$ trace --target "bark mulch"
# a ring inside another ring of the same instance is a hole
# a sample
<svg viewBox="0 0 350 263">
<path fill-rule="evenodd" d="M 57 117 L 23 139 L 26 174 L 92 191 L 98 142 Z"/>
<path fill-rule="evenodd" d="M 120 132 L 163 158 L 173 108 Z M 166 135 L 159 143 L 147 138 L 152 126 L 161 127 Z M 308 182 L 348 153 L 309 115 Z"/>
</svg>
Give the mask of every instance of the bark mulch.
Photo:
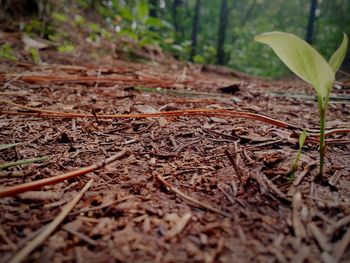
<svg viewBox="0 0 350 263">
<path fill-rule="evenodd" d="M 281 81 L 265 81 L 220 68 L 179 63 L 165 64 L 160 63 L 142 64 L 115 60 L 106 62 L 37 65 L 4 61 L 0 63 L 1 100 L 0 125 L 0 144 L 20 143 L 13 147 L 0 151 L 0 164 L 41 157 L 49 157 L 44 160 L 0 170 L 0 209 L 0 262 L 7 262 L 46 231 L 49 224 L 66 212 L 56 227 L 25 256 L 25 262 L 347 262 L 350 256 L 350 154 L 349 133 L 350 125 L 349 88 L 338 86 L 334 91 L 327 118 L 328 140 L 324 179 L 318 179 L 318 158 L 317 139 L 318 113 L 312 88 L 297 80 Z M 290 169 L 298 150 L 298 136 L 303 129 L 307 129 L 310 135 L 304 146 L 295 179 L 290 181 Z M 90 183 L 68 211 L 67 206 L 89 182 Z M 27 184 L 19 190 L 17 185 L 33 182 L 44 182 L 40 185 Z M 59 180 L 58 175 L 69 176 Z"/>
</svg>

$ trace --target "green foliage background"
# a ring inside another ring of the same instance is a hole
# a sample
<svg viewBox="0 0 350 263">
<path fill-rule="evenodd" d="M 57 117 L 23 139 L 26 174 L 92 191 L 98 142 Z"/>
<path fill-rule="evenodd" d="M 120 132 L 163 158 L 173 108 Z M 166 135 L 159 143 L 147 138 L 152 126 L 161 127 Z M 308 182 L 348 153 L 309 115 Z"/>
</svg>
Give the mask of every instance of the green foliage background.
<svg viewBox="0 0 350 263">
<path fill-rule="evenodd" d="M 192 25 L 196 0 L 183 0 L 177 11 L 178 22 L 180 30 L 176 32 L 174 27 L 173 10 L 173 0 L 79 0 L 75 1 L 59 0 L 51 4 L 50 23 L 46 24 L 44 32 L 41 19 L 35 19 L 25 22 L 23 29 L 30 34 L 38 34 L 58 43 L 62 52 L 74 52 L 74 43 L 69 34 L 69 28 L 61 25 L 66 23 L 81 31 L 88 32 L 89 36 L 85 41 L 93 43 L 103 40 L 111 41 L 115 38 L 129 39 L 135 46 L 142 47 L 151 45 L 161 47 L 164 51 L 172 53 L 178 59 L 187 60 L 190 56 Z M 288 74 L 287 70 L 270 49 L 253 41 L 254 36 L 264 32 L 273 31 L 283 31 L 293 33 L 303 38 L 305 37 L 310 5 L 310 0 L 227 0 L 230 11 L 226 34 L 225 50 L 227 59 L 225 65 L 253 75 L 269 77 L 278 77 Z M 340 44 L 343 32 L 350 34 L 350 0 L 318 0 L 318 5 L 314 27 L 314 40 L 313 45 L 319 50 L 321 54 L 328 58 Z M 201 6 L 200 27 L 198 35 L 198 43 L 197 54 L 194 58 L 195 62 L 206 64 L 215 64 L 219 22 L 220 4 L 221 0 L 201 0 Z M 157 17 L 150 17 L 151 3 L 156 2 Z M 91 16 L 91 10 L 98 14 L 99 19 Z M 3 46 L 2 51 L 8 53 Z M 129 49 L 126 44 L 125 49 Z"/>
</svg>

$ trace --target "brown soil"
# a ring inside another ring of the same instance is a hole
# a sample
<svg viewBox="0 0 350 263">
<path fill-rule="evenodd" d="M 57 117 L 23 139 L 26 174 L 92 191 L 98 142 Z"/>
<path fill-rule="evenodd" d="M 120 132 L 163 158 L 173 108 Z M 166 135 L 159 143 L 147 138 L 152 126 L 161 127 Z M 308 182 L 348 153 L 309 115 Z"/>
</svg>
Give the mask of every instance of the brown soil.
<svg viewBox="0 0 350 263">
<path fill-rule="evenodd" d="M 317 179 L 318 163 L 317 143 L 311 137 L 305 144 L 294 183 L 289 178 L 290 168 L 298 149 L 298 128 L 290 129 L 262 121 L 240 117 L 210 115 L 143 117 L 139 114 L 133 118 L 100 118 L 99 115 L 183 111 L 200 108 L 213 109 L 222 108 L 265 115 L 298 127 L 318 131 L 318 110 L 313 97 L 295 96 L 295 94 L 313 94 L 312 89 L 300 81 L 262 81 L 222 68 L 196 66 L 177 62 L 136 64 L 106 57 L 89 64 L 75 61 L 70 64 L 47 64 L 40 66 L 24 63 L 1 62 L 1 98 L 36 109 L 87 114 L 93 118 L 53 117 L 1 101 L 0 130 L 0 144 L 21 143 L 17 146 L 0 152 L 0 162 L 4 163 L 50 155 L 49 160 L 2 170 L 0 180 L 2 188 L 50 177 L 97 163 L 123 150 L 127 152 L 122 158 L 93 172 L 38 189 L 0 199 L 0 262 L 6 262 L 32 239 L 59 214 L 62 208 L 93 178 L 93 184 L 55 232 L 27 257 L 27 262 L 327 262 L 348 262 L 350 234 L 350 147 L 348 134 L 336 133 L 328 137 L 325 173 L 323 180 Z M 349 101 L 338 99 L 350 92 L 345 87 L 333 90 L 337 100 L 331 102 L 328 113 L 328 128 L 349 128 L 350 113 Z M 144 87 L 163 89 L 145 90 Z"/>
</svg>

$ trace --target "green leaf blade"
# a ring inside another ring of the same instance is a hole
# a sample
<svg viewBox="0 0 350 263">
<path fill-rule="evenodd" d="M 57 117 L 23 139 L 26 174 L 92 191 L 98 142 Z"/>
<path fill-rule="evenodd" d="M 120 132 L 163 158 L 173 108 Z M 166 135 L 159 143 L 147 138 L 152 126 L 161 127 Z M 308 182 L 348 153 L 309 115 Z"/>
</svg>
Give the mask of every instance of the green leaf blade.
<svg viewBox="0 0 350 263">
<path fill-rule="evenodd" d="M 348 49 L 348 38 L 346 34 L 344 33 L 343 41 L 342 42 L 338 49 L 337 49 L 331 57 L 329 61 L 329 64 L 335 73 L 338 71 L 346 55 L 347 47 Z"/>
<path fill-rule="evenodd" d="M 16 146 L 20 144 L 21 143 L 14 143 L 12 144 L 0 144 L 0 151 L 3 150 Z"/>
<path fill-rule="evenodd" d="M 306 130 L 302 130 L 304 131 L 300 134 L 299 139 L 299 149 L 301 150 L 303 146 L 308 135 L 307 131 Z"/>
<path fill-rule="evenodd" d="M 281 32 L 268 32 L 255 37 L 253 40 L 266 44 L 272 48 L 277 55 L 289 69 L 302 79 L 312 85 L 315 89 L 319 97 L 323 99 L 327 99 L 335 79 L 335 75 L 332 69 L 325 59 L 311 46 L 303 40 L 293 34 Z"/>
</svg>

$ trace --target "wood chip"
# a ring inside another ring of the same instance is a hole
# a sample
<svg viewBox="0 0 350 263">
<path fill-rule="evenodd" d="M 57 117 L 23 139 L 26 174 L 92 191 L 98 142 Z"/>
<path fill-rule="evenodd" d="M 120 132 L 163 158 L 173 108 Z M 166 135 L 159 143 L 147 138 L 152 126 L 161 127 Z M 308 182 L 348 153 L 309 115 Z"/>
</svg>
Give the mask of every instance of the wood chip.
<svg viewBox="0 0 350 263">
<path fill-rule="evenodd" d="M 165 240 L 169 240 L 181 233 L 184 229 L 190 220 L 192 216 L 190 213 L 187 213 L 179 219 L 176 223 L 174 227 L 167 232 L 164 237 L 165 237 Z"/>
<path fill-rule="evenodd" d="M 319 227 L 313 222 L 308 225 L 308 229 L 314 238 L 316 240 L 322 251 L 330 252 L 332 248 L 332 247 L 328 242 L 326 237 Z"/>
<path fill-rule="evenodd" d="M 20 194 L 19 193 L 19 197 L 20 199 L 31 200 L 42 201 L 53 200 L 57 200 L 61 198 L 63 193 L 51 191 L 28 191 Z"/>
<path fill-rule="evenodd" d="M 169 190 L 175 193 L 185 200 L 188 201 L 196 206 L 196 207 L 203 208 L 210 211 L 214 212 L 226 217 L 231 217 L 231 215 L 227 213 L 202 202 L 195 199 L 181 192 L 181 191 L 174 187 L 165 180 L 161 175 L 157 174 L 156 177 L 159 182 Z"/>
<path fill-rule="evenodd" d="M 296 192 L 298 193 L 294 194 L 292 204 L 292 220 L 294 231 L 295 236 L 301 239 L 302 240 L 306 238 L 306 230 L 301 220 L 300 215 L 300 211 L 302 207 L 302 196 L 300 192 Z"/>
<path fill-rule="evenodd" d="M 40 234 L 26 245 L 26 246 L 16 253 L 9 263 L 18 263 L 23 261 L 28 255 L 45 241 L 54 231 L 62 222 L 79 201 L 86 191 L 89 189 L 93 182 L 93 179 L 90 179 L 89 181 L 79 193 L 75 196 L 73 200 L 66 205 L 62 210 L 60 214 L 50 223 L 47 226 Z"/>
<path fill-rule="evenodd" d="M 301 173 L 298 174 L 296 179 L 294 180 L 293 184 L 294 186 L 298 186 L 306 175 L 310 170 L 310 169 L 318 163 L 318 161 L 314 161 L 314 162 L 309 163 L 304 169 Z"/>
<path fill-rule="evenodd" d="M 331 225 L 327 231 L 328 236 L 329 235 L 333 235 L 334 233 L 335 232 L 344 226 L 348 225 L 349 223 L 350 225 L 350 215 L 344 217 L 343 218 L 336 222 L 332 225 Z"/>
<path fill-rule="evenodd" d="M 339 241 L 334 245 L 334 250 L 333 255 L 335 258 L 337 263 L 338 262 L 341 260 L 341 259 L 347 247 L 349 246 L 350 242 L 350 228 L 348 228 L 342 239 Z"/>
<path fill-rule="evenodd" d="M 292 257 L 291 263 L 301 263 L 305 262 L 305 261 L 308 257 L 311 251 L 311 247 L 304 244 L 302 244 L 293 258 Z"/>
</svg>

